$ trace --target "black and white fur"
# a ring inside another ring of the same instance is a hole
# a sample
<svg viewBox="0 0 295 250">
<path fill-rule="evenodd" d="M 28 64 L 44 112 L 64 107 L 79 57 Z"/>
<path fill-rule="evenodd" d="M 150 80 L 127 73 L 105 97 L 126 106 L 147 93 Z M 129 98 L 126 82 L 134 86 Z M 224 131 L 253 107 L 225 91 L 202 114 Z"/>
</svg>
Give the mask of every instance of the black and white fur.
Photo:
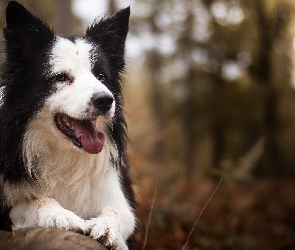
<svg viewBox="0 0 295 250">
<path fill-rule="evenodd" d="M 134 196 L 125 160 L 126 123 L 123 114 L 121 87 L 121 74 L 124 70 L 125 41 L 128 31 L 130 8 L 123 9 L 110 18 L 98 20 L 87 29 L 85 36 L 64 37 L 54 34 L 46 24 L 34 16 L 18 3 L 11 0 L 6 10 L 6 26 L 3 30 L 5 41 L 5 55 L 1 81 L 0 136 L 0 229 L 8 221 L 17 229 L 36 226 L 56 228 L 75 231 L 81 231 L 102 242 L 105 246 L 117 249 L 128 249 L 127 245 L 134 232 L 136 220 L 134 210 Z"/>
</svg>

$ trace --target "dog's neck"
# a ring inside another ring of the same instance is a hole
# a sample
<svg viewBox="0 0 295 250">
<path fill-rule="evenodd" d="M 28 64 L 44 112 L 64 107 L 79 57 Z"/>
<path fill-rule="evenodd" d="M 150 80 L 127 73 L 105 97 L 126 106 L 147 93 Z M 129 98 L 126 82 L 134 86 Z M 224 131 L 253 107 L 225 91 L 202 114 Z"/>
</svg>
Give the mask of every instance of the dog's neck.
<svg viewBox="0 0 295 250">
<path fill-rule="evenodd" d="M 29 182 L 19 184 L 17 189 L 11 190 L 12 197 L 7 197 L 10 206 L 22 200 L 34 199 L 46 196 L 55 198 L 61 202 L 66 208 L 68 204 L 75 207 L 75 201 L 80 200 L 87 199 L 96 193 L 100 182 L 104 177 L 106 172 L 111 171 L 113 167 L 113 157 L 116 156 L 116 151 L 113 145 L 108 139 L 101 153 L 96 155 L 92 155 L 74 148 L 69 150 L 62 150 L 49 143 L 41 140 L 38 134 L 34 133 L 27 135 L 27 140 L 24 141 L 24 153 L 23 151 L 24 162 L 30 170 L 32 176 L 35 176 L 36 180 Z M 11 189 L 8 183 L 5 188 Z M 66 191 L 67 196 L 63 195 Z M 76 206 L 81 205 L 81 202 Z M 31 145 L 25 145 L 29 143 Z"/>
<path fill-rule="evenodd" d="M 24 146 L 24 154 L 23 154 L 27 168 L 32 176 L 36 176 L 42 181 L 44 181 L 52 187 L 57 182 L 62 182 L 64 186 L 71 185 L 75 185 L 82 177 L 84 179 L 86 175 L 89 180 L 96 179 L 105 173 L 112 163 L 112 156 L 115 156 L 116 151 L 108 138 L 101 153 L 94 155 L 87 153 L 81 149 L 77 149 L 73 147 L 66 148 L 58 148 L 55 142 L 40 140 L 36 134 L 31 134 L 36 138 L 27 140 L 23 143 L 30 143 L 30 146 Z M 35 142 L 35 146 L 31 144 Z"/>
</svg>

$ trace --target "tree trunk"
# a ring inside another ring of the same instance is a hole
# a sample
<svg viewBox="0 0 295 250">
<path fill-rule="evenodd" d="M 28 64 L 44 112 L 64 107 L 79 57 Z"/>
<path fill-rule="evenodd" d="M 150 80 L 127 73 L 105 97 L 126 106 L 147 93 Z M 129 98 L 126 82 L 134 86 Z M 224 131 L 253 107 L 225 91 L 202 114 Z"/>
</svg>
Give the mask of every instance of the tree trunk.
<svg viewBox="0 0 295 250">
<path fill-rule="evenodd" d="M 116 12 L 117 11 L 117 7 L 116 0 L 108 0 L 108 12 L 109 16 L 113 16 Z"/>
<path fill-rule="evenodd" d="M 156 164 L 162 164 L 164 160 L 164 139 L 163 141 L 165 130 L 164 108 L 163 103 L 164 97 L 162 84 L 160 80 L 161 78 L 162 58 L 159 52 L 155 47 L 148 53 L 148 66 L 150 74 L 151 88 L 151 98 L 153 117 L 155 123 L 154 127 L 155 133 L 155 138 L 154 149 L 152 153 L 153 158 Z M 156 1 L 154 5 L 153 12 L 149 20 L 155 40 L 158 41 L 161 31 L 156 23 L 156 19 L 158 18 L 159 12 L 161 9 L 161 1 Z"/>
<path fill-rule="evenodd" d="M 72 30 L 72 22 L 73 24 L 71 9 L 71 0 L 63 0 L 61 1 L 57 1 L 57 8 L 56 15 L 57 25 L 56 29 L 57 33 L 59 33 L 63 35 L 67 35 L 71 34 Z"/>
<path fill-rule="evenodd" d="M 258 21 L 257 22 L 260 35 L 259 46 L 259 53 L 253 76 L 256 80 L 258 84 L 262 84 L 266 89 L 266 98 L 264 115 L 263 120 L 263 131 L 266 141 L 264 155 L 262 162 L 262 168 L 261 170 L 263 175 L 277 176 L 279 174 L 279 170 L 282 165 L 282 161 L 277 139 L 278 128 L 279 128 L 276 109 L 278 102 L 278 94 L 274 86 L 272 79 L 272 66 L 271 62 L 273 50 L 273 42 L 277 35 L 271 32 L 275 30 L 272 29 L 273 25 L 267 15 L 264 1 L 255 1 L 256 13 Z M 279 30 L 275 31 L 279 33 Z"/>
<path fill-rule="evenodd" d="M 183 124 L 184 142 L 184 161 L 186 169 L 186 175 L 188 179 L 191 176 L 195 167 L 195 158 L 197 145 L 196 140 L 197 140 L 196 129 L 196 123 L 198 119 L 195 110 L 195 97 L 197 80 L 198 76 L 194 67 L 193 66 L 192 56 L 195 44 L 195 42 L 192 36 L 194 24 L 194 15 L 191 0 L 187 0 L 183 3 L 186 5 L 187 12 L 187 16 L 185 21 L 185 25 L 186 29 L 183 34 L 180 44 L 183 56 L 185 58 L 187 66 L 188 67 L 186 76 L 183 82 L 185 86 L 187 94 L 187 98 L 183 107 L 183 112 L 182 120 Z"/>
</svg>

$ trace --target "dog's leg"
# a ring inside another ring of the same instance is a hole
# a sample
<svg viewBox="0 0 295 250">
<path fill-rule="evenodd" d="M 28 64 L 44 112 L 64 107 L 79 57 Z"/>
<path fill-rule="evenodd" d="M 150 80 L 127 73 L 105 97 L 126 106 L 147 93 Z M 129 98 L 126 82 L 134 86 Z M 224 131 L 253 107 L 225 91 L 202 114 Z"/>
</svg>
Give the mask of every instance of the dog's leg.
<svg viewBox="0 0 295 250">
<path fill-rule="evenodd" d="M 92 220 L 87 221 L 88 226 L 90 229 L 90 237 L 91 237 L 98 240 L 102 242 L 105 246 L 115 248 L 113 249 L 127 250 L 128 248 L 122 235 L 122 227 L 120 224 L 120 220 L 117 212 L 111 208 L 104 208 L 99 217 L 95 218 L 90 219 Z"/>
<path fill-rule="evenodd" d="M 91 237 L 100 241 L 106 246 L 113 249 L 124 250 L 129 249 L 125 243 L 129 236 L 133 233 L 135 226 L 135 217 L 125 197 L 121 188 L 118 175 L 114 170 L 110 170 L 107 174 L 106 178 L 104 178 L 104 182 L 100 191 L 99 201 L 102 208 L 98 217 L 86 221 L 87 225 L 88 231 Z"/>
<path fill-rule="evenodd" d="M 86 225 L 85 221 L 78 216 L 73 212 L 65 209 L 55 200 L 51 198 L 44 197 L 33 201 L 22 202 L 17 204 L 12 207 L 10 214 L 10 218 L 16 230 L 17 229 L 28 227 L 32 227 L 39 226 L 43 227 L 56 228 L 73 231 L 80 232 L 86 232 Z"/>
</svg>

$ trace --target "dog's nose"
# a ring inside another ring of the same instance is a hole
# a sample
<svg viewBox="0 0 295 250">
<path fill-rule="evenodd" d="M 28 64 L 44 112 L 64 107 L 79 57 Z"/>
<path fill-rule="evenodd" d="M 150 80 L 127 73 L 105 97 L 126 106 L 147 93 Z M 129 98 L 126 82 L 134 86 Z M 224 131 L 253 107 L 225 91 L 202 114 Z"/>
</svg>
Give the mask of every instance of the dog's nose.
<svg viewBox="0 0 295 250">
<path fill-rule="evenodd" d="M 113 96 L 107 93 L 95 93 L 92 98 L 92 102 L 97 109 L 102 112 L 105 112 L 109 111 L 112 106 L 113 102 L 114 101 Z"/>
</svg>

